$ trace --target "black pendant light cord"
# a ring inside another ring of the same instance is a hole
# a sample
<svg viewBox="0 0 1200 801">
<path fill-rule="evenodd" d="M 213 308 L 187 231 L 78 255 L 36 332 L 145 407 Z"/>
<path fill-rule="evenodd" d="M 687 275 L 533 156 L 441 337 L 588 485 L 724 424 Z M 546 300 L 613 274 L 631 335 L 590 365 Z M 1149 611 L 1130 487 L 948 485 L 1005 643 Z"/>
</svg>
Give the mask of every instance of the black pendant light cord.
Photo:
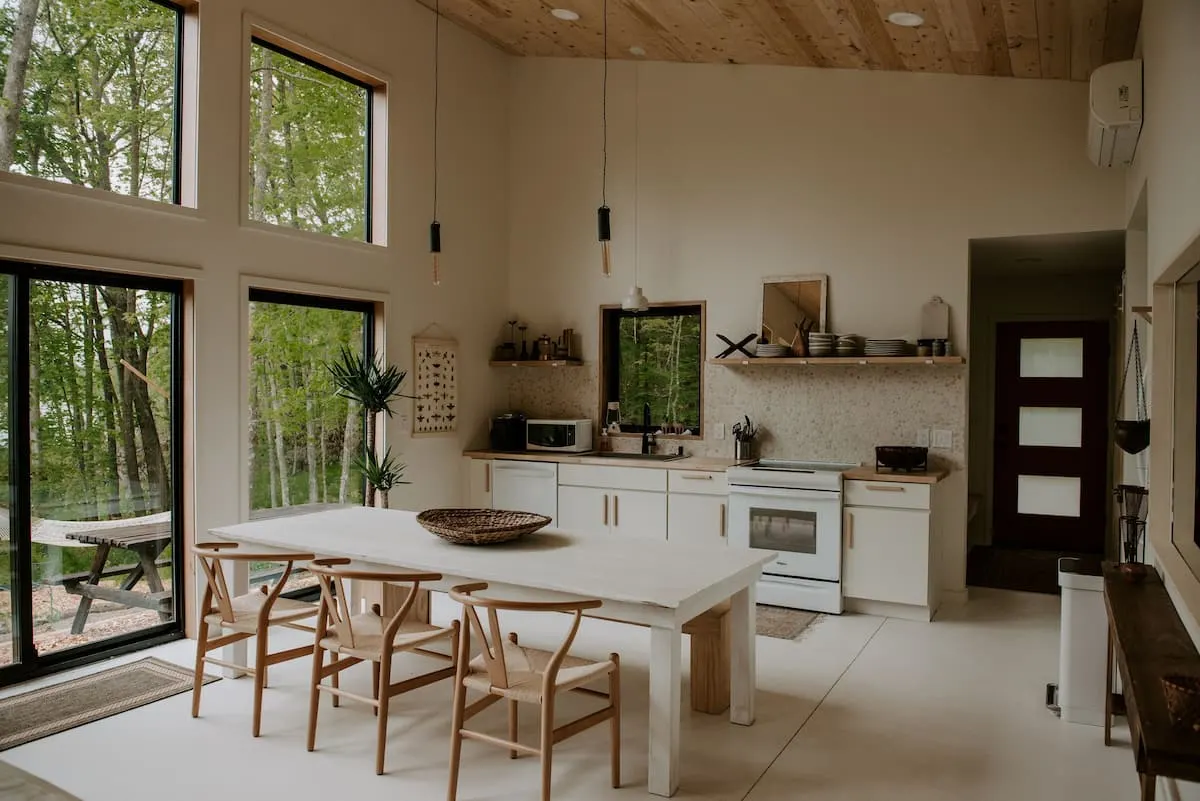
<svg viewBox="0 0 1200 801">
<path fill-rule="evenodd" d="M 440 44 L 440 0 L 435 0 L 435 54 L 434 79 L 433 147 L 433 221 L 437 222 L 438 212 L 438 166 L 439 162 L 438 149 L 439 103 L 439 80 L 440 60 L 439 56 Z"/>
<path fill-rule="evenodd" d="M 603 7 L 603 67 L 602 100 L 602 129 L 603 133 L 602 144 L 602 206 L 606 206 L 607 143 L 607 94 L 608 72 L 608 0 L 604 0 Z"/>
</svg>

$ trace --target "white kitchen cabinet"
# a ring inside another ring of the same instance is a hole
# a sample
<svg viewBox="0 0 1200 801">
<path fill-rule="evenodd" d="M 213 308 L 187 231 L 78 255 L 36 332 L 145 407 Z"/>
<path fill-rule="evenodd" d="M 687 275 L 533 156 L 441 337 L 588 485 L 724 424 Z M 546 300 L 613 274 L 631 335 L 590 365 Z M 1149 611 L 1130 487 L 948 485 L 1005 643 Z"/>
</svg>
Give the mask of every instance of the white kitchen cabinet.
<svg viewBox="0 0 1200 801">
<path fill-rule="evenodd" d="M 609 490 L 591 487 L 560 486 L 558 490 L 558 515 L 557 526 L 569 532 L 591 535 L 608 535 L 610 528 L 610 506 L 613 493 Z"/>
<path fill-rule="evenodd" d="M 544 515 L 552 519 L 551 525 L 557 525 L 558 509 L 558 464 L 552 463 L 497 459 L 492 462 L 492 506 L 497 509 L 527 512 Z"/>
<path fill-rule="evenodd" d="M 844 529 L 843 594 L 848 597 L 874 601 L 922 606 L 929 605 L 929 575 L 930 559 L 929 538 L 930 516 L 928 511 L 863 507 L 846 507 Z"/>
<path fill-rule="evenodd" d="M 728 496 L 709 494 L 691 494 L 672 491 L 668 498 L 668 540 L 673 543 L 724 546 L 727 542 Z"/>
<path fill-rule="evenodd" d="M 466 506 L 470 508 L 492 508 L 493 504 L 492 500 L 493 460 L 466 458 Z"/>
<path fill-rule="evenodd" d="M 650 538 L 667 541 L 667 497 L 666 493 L 637 490 L 618 490 L 612 493 L 611 531 L 615 534 Z"/>
</svg>

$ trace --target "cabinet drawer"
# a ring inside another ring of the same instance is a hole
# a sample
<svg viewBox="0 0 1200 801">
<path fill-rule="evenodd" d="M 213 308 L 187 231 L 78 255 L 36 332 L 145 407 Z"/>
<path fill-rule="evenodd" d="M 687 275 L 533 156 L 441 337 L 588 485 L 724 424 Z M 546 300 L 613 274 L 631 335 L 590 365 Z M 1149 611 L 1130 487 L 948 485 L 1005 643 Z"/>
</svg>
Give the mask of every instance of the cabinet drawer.
<svg viewBox="0 0 1200 801">
<path fill-rule="evenodd" d="M 861 506 L 928 510 L 930 506 L 930 485 L 924 484 L 878 481 L 846 481 L 844 504 L 851 506 Z"/>
<path fill-rule="evenodd" d="M 728 495 L 728 486 L 725 472 L 668 470 L 668 486 L 671 493 L 703 494 L 708 495 Z"/>
<path fill-rule="evenodd" d="M 667 471 L 659 468 L 632 468 L 628 467 L 560 464 L 558 478 L 560 485 L 666 492 L 667 487 Z"/>
</svg>

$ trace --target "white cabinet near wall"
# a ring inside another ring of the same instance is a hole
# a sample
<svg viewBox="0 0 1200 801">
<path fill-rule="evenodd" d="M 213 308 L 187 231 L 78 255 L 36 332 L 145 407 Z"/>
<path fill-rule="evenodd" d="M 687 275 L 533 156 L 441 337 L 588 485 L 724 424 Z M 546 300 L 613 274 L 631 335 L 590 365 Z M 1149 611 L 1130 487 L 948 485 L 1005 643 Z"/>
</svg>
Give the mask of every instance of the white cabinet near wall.
<svg viewBox="0 0 1200 801">
<path fill-rule="evenodd" d="M 493 504 L 492 500 L 493 460 L 466 458 L 466 486 L 465 490 L 466 506 L 470 508 L 492 508 Z"/>
<path fill-rule="evenodd" d="M 553 463 L 498 459 L 493 461 L 491 474 L 492 506 L 497 509 L 520 511 L 544 515 L 551 518 L 552 526 L 557 525 L 558 511 L 558 465 Z"/>
<path fill-rule="evenodd" d="M 668 499 L 668 538 L 670 542 L 688 544 L 725 546 L 727 542 L 728 504 L 728 489 L 724 472 L 690 471 L 670 471 L 668 475 L 669 492 Z"/>
<path fill-rule="evenodd" d="M 611 501 L 613 492 L 603 488 L 571 486 L 559 486 L 558 491 L 558 505 L 559 515 L 557 525 L 565 531 L 588 535 L 607 535 L 610 530 Z"/>
<path fill-rule="evenodd" d="M 936 587 L 936 541 L 932 510 L 938 496 L 933 485 L 880 481 L 846 481 L 843 528 L 843 568 L 842 587 L 847 607 L 859 611 L 925 620 L 931 619 L 937 608 L 938 594 Z"/>
<path fill-rule="evenodd" d="M 662 540 L 667 540 L 667 497 L 665 493 L 639 490 L 618 490 L 613 493 L 612 500 L 611 530 L 614 534 Z"/>
</svg>

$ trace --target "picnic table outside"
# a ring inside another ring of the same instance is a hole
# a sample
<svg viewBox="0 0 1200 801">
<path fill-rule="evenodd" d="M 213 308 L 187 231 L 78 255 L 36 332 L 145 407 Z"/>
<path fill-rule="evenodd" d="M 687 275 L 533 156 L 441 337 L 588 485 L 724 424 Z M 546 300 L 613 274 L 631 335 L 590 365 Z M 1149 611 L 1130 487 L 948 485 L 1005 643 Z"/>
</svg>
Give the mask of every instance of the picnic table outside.
<svg viewBox="0 0 1200 801">
<path fill-rule="evenodd" d="M 172 527 L 169 513 L 149 517 L 167 519 L 99 531 L 67 533 L 66 537 L 83 545 L 96 546 L 91 568 L 86 577 L 79 576 L 65 577 L 62 586 L 67 592 L 81 597 L 71 629 L 72 634 L 83 633 L 93 600 L 107 600 L 127 606 L 156 610 L 163 622 L 171 621 L 173 612 L 172 591 L 165 588 L 158 572 L 158 559 L 171 543 Z M 116 569 L 107 568 L 108 557 L 114 548 L 132 552 L 136 561 Z M 110 577 L 124 577 L 119 588 L 101 585 L 101 579 Z M 144 576 L 150 592 L 133 590 Z"/>
</svg>

